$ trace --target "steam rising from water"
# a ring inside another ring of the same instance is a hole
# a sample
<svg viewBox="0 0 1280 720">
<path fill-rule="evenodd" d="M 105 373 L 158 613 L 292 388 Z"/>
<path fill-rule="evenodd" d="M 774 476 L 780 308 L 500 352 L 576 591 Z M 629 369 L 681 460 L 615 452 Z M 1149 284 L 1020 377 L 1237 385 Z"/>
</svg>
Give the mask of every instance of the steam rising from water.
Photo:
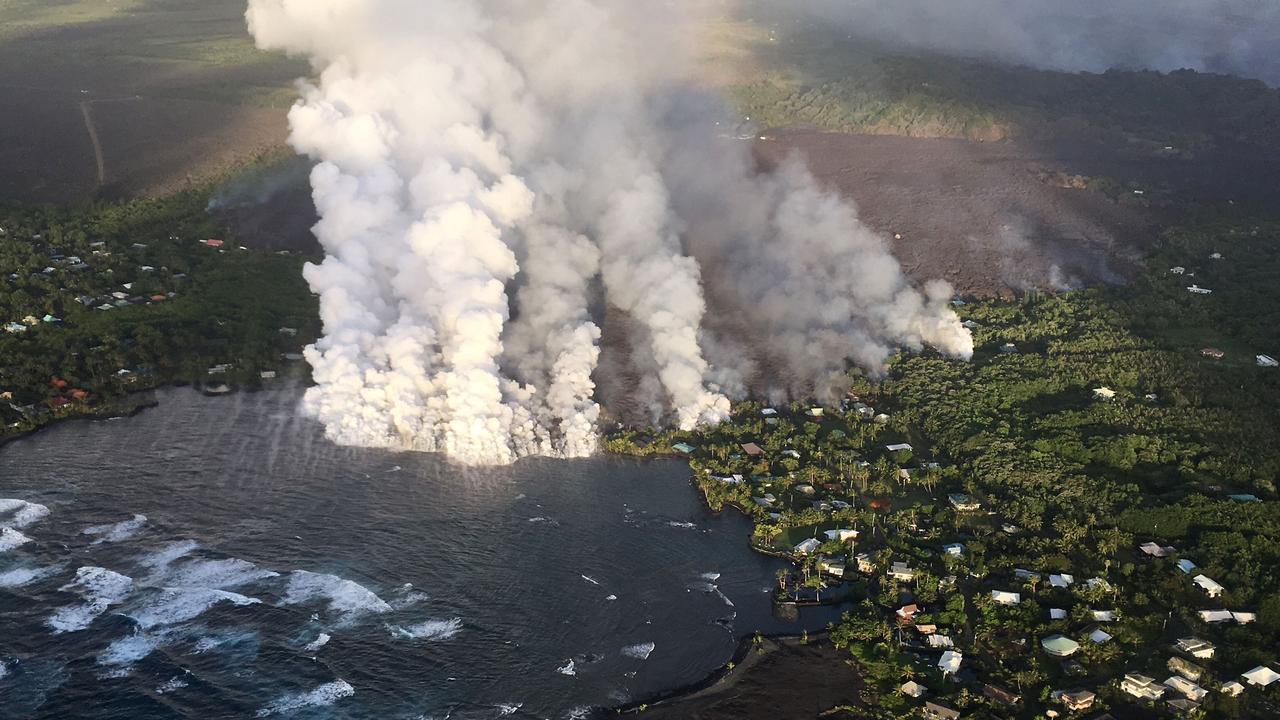
<svg viewBox="0 0 1280 720">
<path fill-rule="evenodd" d="M 631 321 L 629 367 L 653 393 L 648 411 L 686 428 L 727 418 L 731 398 L 751 387 L 759 353 L 775 353 L 786 365 L 774 382 L 793 395 L 825 394 L 849 359 L 876 371 L 896 345 L 932 344 L 948 354 L 968 358 L 973 341 L 944 303 L 951 289 L 932 283 L 923 295 L 910 287 L 880 239 L 861 225 L 853 208 L 820 188 L 804 168 L 794 163 L 775 177 L 757 176 L 745 145 L 715 140 L 716 102 L 692 87 L 685 51 L 701 2 L 664 5 L 607 0 L 250 0 L 247 20 L 259 46 L 310 56 L 317 78 L 300 84 L 301 99 L 290 112 L 292 146 L 318 162 L 311 179 L 320 221 L 314 229 L 328 256 L 305 273 L 320 298 L 325 337 L 306 352 L 316 381 L 304 404 L 337 443 L 445 452 L 467 464 L 507 463 L 525 455 L 585 456 L 596 450 L 596 373 L 601 351 L 601 300 Z M 713 267 L 721 292 L 712 315 L 747 318 L 749 342 L 705 334 L 704 267 Z"/>
</svg>

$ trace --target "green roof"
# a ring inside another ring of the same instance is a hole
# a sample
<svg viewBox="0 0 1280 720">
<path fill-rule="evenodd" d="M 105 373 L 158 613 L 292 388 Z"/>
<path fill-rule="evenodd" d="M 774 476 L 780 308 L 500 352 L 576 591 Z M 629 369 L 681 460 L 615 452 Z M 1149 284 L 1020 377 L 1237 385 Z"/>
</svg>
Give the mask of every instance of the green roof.
<svg viewBox="0 0 1280 720">
<path fill-rule="evenodd" d="M 1079 645 L 1076 641 L 1061 635 L 1053 635 L 1043 639 L 1041 643 L 1045 650 L 1053 655 L 1063 657 L 1073 654 L 1079 650 Z"/>
<path fill-rule="evenodd" d="M 674 450 L 685 454 L 689 454 L 693 453 L 696 449 L 695 447 L 686 443 L 677 443 L 672 446 Z"/>
</svg>

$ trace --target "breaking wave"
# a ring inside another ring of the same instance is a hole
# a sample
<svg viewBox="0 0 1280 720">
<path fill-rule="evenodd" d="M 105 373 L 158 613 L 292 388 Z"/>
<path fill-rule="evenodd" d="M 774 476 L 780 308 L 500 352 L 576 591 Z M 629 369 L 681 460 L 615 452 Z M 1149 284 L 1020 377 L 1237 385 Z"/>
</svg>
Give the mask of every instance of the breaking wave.
<svg viewBox="0 0 1280 720">
<path fill-rule="evenodd" d="M 447 620 L 431 620 L 413 625 L 404 626 L 400 625 L 387 625 L 388 629 L 394 636 L 406 639 L 437 641 L 451 639 L 460 633 L 463 627 L 463 622 L 460 617 Z"/>
<path fill-rule="evenodd" d="M 12 528 L 8 527 L 0 528 L 0 553 L 11 551 L 28 543 L 33 542 L 31 538 Z"/>
<path fill-rule="evenodd" d="M 78 569 L 73 581 L 59 589 L 77 594 L 85 601 L 81 604 L 63 607 L 56 611 L 45 623 L 57 634 L 82 630 L 86 628 L 112 605 L 121 603 L 133 589 L 133 578 L 100 567 L 83 567 Z"/>
<path fill-rule="evenodd" d="M 112 524 L 106 524 L 89 527 L 82 531 L 83 535 L 98 536 L 93 544 L 120 542 L 133 536 L 146 525 L 147 519 L 146 515 L 136 514 L 131 519 Z"/>
<path fill-rule="evenodd" d="M 651 642 L 630 645 L 622 648 L 621 653 L 625 656 L 636 659 L 643 660 L 647 660 L 656 647 L 655 643 Z"/>
<path fill-rule="evenodd" d="M 266 717 L 276 714 L 288 713 L 311 707 L 325 707 L 333 705 L 341 699 L 353 696 L 355 692 L 354 688 L 346 681 L 341 679 L 322 685 L 308 692 L 291 694 L 282 696 L 257 712 L 256 717 Z"/>
<path fill-rule="evenodd" d="M 19 499 L 0 499 L 0 527 L 7 527 L 15 529 L 23 529 L 43 519 L 49 515 L 49 507 Z"/>
<path fill-rule="evenodd" d="M 291 573 L 288 586 L 281 604 L 288 605 L 306 604 L 319 601 L 324 602 L 328 610 L 336 615 L 344 622 L 350 622 L 366 614 L 378 614 L 390 612 L 393 608 L 372 591 L 355 582 L 332 575 L 299 570 Z"/>
</svg>

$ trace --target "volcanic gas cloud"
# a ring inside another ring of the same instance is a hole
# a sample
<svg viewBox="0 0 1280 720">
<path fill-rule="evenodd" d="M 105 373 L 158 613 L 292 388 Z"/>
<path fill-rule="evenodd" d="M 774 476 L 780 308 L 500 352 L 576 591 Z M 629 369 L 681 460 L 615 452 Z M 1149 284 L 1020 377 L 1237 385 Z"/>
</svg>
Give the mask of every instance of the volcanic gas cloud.
<svg viewBox="0 0 1280 720">
<path fill-rule="evenodd" d="M 880 370 L 895 347 L 930 346 L 955 357 L 970 357 L 973 340 L 947 306 L 951 288 L 938 281 L 919 291 L 910 286 L 882 240 L 859 222 L 855 209 L 818 185 L 798 162 L 770 175 L 757 174 L 748 146 L 716 128 L 728 116 L 693 80 L 687 52 L 702 2 L 649 3 L 630 0 L 250 0 L 247 20 L 259 46 L 309 56 L 315 72 L 289 114 L 292 146 L 317 162 L 310 179 L 321 220 L 314 229 L 328 256 L 305 273 L 321 302 L 325 337 L 306 351 L 316 379 L 303 404 L 337 443 L 443 452 L 465 463 L 498 465 L 527 455 L 584 456 L 596 450 L 602 308 L 627 319 L 630 370 L 658 389 L 649 412 L 686 428 L 725 419 L 733 397 L 757 386 L 773 396 L 829 396 L 849 361 Z M 715 286 L 715 314 L 744 318 L 739 338 L 711 331 L 703 286 Z M 761 353 L 770 355 L 768 378 L 757 370 Z"/>
</svg>

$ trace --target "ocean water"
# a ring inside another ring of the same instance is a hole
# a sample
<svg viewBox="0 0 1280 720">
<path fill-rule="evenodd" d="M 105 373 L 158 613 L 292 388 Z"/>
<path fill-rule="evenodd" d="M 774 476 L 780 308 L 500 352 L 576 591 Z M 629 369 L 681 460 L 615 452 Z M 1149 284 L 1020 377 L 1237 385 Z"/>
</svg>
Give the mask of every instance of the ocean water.
<svg viewBox="0 0 1280 720">
<path fill-rule="evenodd" d="M 167 718 L 571 718 L 698 680 L 725 662 L 742 635 L 823 628 L 836 610 L 806 611 L 797 625 L 772 618 L 768 592 L 780 563 L 747 550 L 748 521 L 732 512 L 714 516 L 702 507 L 683 463 L 602 458 L 580 461 L 529 460 L 510 468 L 477 471 L 453 466 L 439 457 L 338 448 L 324 440 L 318 426 L 297 414 L 298 388 L 214 398 L 181 389 L 162 392 L 160 406 L 128 419 L 67 423 L 0 448 L 0 680 L 0 718 L 80 718 L 145 720 Z"/>
</svg>

